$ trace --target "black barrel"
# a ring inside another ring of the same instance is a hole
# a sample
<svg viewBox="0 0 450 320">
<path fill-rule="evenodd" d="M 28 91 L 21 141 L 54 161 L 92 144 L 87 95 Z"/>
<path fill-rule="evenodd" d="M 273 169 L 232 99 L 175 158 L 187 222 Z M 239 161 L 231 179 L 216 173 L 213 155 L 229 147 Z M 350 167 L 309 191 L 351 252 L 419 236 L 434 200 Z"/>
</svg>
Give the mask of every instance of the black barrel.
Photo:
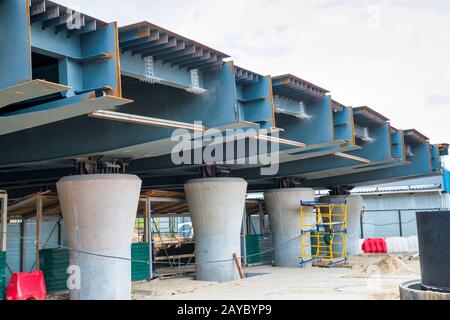
<svg viewBox="0 0 450 320">
<path fill-rule="evenodd" d="M 450 293 L 450 211 L 443 211 L 439 212 L 417 212 L 417 218 L 419 245 L 421 266 L 422 282 L 424 289 L 429 290 Z"/>
</svg>

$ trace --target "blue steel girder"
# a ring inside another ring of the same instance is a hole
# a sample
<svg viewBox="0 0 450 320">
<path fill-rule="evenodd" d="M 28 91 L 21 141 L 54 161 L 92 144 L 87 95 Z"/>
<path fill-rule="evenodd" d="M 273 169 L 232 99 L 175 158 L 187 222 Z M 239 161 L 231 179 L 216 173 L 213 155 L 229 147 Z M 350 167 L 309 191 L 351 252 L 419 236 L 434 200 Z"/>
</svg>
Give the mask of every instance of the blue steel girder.
<svg viewBox="0 0 450 320">
<path fill-rule="evenodd" d="M 114 106 L 131 102 L 121 98 L 121 82 L 120 75 L 117 27 L 115 23 L 109 24 L 59 5 L 51 1 L 34 0 L 30 1 L 21 1 L 5 0 L 0 3 L 0 28 L 6 31 L 1 34 L 0 66 L 2 70 L 0 77 L 0 114 L 2 121 L 8 120 L 8 125 L 4 126 L 1 135 L 81 115 L 83 109 L 91 113 L 91 108 L 86 108 L 73 102 L 78 100 L 82 104 L 84 94 L 104 94 L 110 96 Z M 57 108 L 47 108 L 49 102 Z M 104 108 L 109 108 L 112 104 L 106 103 Z M 34 121 L 32 114 L 37 117 Z M 17 113 L 24 113 L 20 117 Z M 80 94 L 80 99 L 75 98 Z"/>
<path fill-rule="evenodd" d="M 261 75 L 259 75 L 255 73 L 245 69 L 236 66 L 235 73 L 236 82 L 238 86 L 241 85 L 246 85 L 258 82 Z"/>
<path fill-rule="evenodd" d="M 211 54 L 207 50 L 200 47 L 195 47 L 195 53 L 191 50 L 184 55 L 178 57 L 170 58 L 163 59 L 163 65 L 170 63 L 171 67 L 175 66 L 178 64 L 197 61 L 203 57 L 205 57 L 209 58 Z"/>
<path fill-rule="evenodd" d="M 392 146 L 391 127 L 388 119 L 377 113 L 372 109 L 366 107 L 362 108 L 353 108 L 353 116 L 355 127 L 364 128 L 364 132 L 368 133 L 367 137 L 362 139 L 355 132 L 356 140 L 356 144 L 362 148 L 348 153 L 351 155 L 358 157 L 366 158 L 372 161 L 388 161 L 394 159 L 394 155 L 392 153 Z"/>
<path fill-rule="evenodd" d="M 378 172 L 383 180 L 416 175 L 426 171 L 423 163 L 427 160 L 432 173 L 440 171 L 440 156 L 448 147 L 430 146 L 427 138 L 414 130 L 402 131 L 391 128 L 386 118 L 367 107 L 352 109 L 332 100 L 327 90 L 289 74 L 273 78 L 263 76 L 223 61 L 227 55 L 150 23 L 144 22 L 118 29 L 115 23 L 109 24 L 46 0 L 0 1 L 0 26 L 13 31 L 2 34 L 0 54 L 0 67 L 7 72 L 0 75 L 0 148 L 10 151 L 0 159 L 0 167 L 22 164 L 44 163 L 87 156 L 104 156 L 114 158 L 150 158 L 136 161 L 133 169 L 149 174 L 170 174 L 171 170 L 179 170 L 180 175 L 191 175 L 196 166 L 176 167 L 166 161 L 163 169 L 151 160 L 170 153 L 174 144 L 169 138 L 174 129 L 93 118 L 84 115 L 100 109 L 116 108 L 120 112 L 130 112 L 148 119 L 173 120 L 171 124 L 182 123 L 188 124 L 201 119 L 207 128 L 251 127 L 281 131 L 280 178 L 286 175 L 317 183 L 347 180 L 348 173 L 352 171 L 351 180 L 358 184 L 358 179 L 374 180 L 373 172 Z M 263 180 L 252 172 L 259 170 L 258 166 L 236 167 L 232 170 L 254 181 Z M 126 96 L 136 100 L 133 105 L 118 107 L 131 101 L 122 98 L 122 77 Z M 258 156 L 249 152 L 244 157 Z M 39 144 L 42 139 L 47 145 Z"/>
<path fill-rule="evenodd" d="M 316 179 L 326 177 L 330 177 L 344 174 L 349 172 L 354 173 L 361 172 L 365 172 L 373 170 L 398 166 L 405 164 L 407 160 L 406 155 L 406 150 L 404 142 L 404 131 L 395 129 L 390 126 L 391 157 L 385 160 L 381 159 L 375 160 L 377 156 L 374 157 L 368 154 L 372 153 L 377 149 L 372 147 L 367 150 L 367 155 L 362 154 L 371 162 L 348 167 L 338 168 L 330 170 L 326 170 L 319 173 L 312 172 L 304 175 L 304 178 L 309 179 Z M 354 152 L 350 151 L 344 153 L 347 155 L 354 156 Z M 363 151 L 368 148 L 366 146 L 356 151 Z"/>
<path fill-rule="evenodd" d="M 280 133 L 281 138 L 295 141 L 307 144 L 321 144 L 332 143 L 335 141 L 334 128 L 334 115 L 331 106 L 331 97 L 325 96 L 324 98 L 304 105 L 303 111 L 308 115 L 303 118 L 294 116 L 290 114 L 280 113 L 276 111 L 279 106 L 275 100 L 275 119 L 276 127 L 283 129 Z M 353 140 L 351 136 L 348 136 L 349 141 Z"/>
<path fill-rule="evenodd" d="M 219 60 L 214 59 L 210 60 L 212 61 L 205 64 L 191 66 L 186 69 L 189 71 L 191 71 L 195 69 L 201 71 L 207 70 L 205 71 L 215 70 L 219 69 L 223 65 L 223 61 L 222 58 L 217 59 Z M 214 61 L 211 60 L 216 60 Z"/>
<path fill-rule="evenodd" d="M 55 33 L 63 32 L 67 34 L 67 37 L 75 36 L 94 31 L 106 24 L 99 20 L 66 7 L 59 5 L 52 1 L 42 0 L 30 0 L 30 24 L 42 23 L 42 28 L 54 27 Z"/>
<path fill-rule="evenodd" d="M 158 50 L 163 49 L 169 46 L 173 46 L 172 47 L 176 46 L 177 40 L 175 37 L 170 37 L 166 34 L 162 34 L 158 39 L 154 41 L 150 41 L 133 46 L 125 48 L 124 49 L 125 52 L 130 51 L 132 52 L 132 55 L 138 55 L 146 53 L 152 50 Z"/>
<path fill-rule="evenodd" d="M 222 64 L 223 59 L 228 58 L 228 55 L 170 31 L 159 26 L 146 22 L 141 22 L 120 28 L 119 32 L 120 44 L 123 53 L 131 51 L 135 54 L 140 54 L 146 56 L 153 54 L 154 47 L 157 46 L 157 50 L 164 50 L 164 55 L 174 54 L 166 58 L 163 56 L 158 56 L 156 60 L 163 59 L 165 64 L 170 62 L 172 66 L 177 65 L 181 68 L 187 68 L 189 69 L 193 67 L 202 69 L 217 66 Z M 180 54 L 182 52 L 181 46 L 178 46 L 179 43 L 185 43 L 186 48 L 184 53 Z M 156 34 L 155 38 L 151 39 L 153 34 Z M 170 46 L 163 46 L 170 43 Z"/>
<path fill-rule="evenodd" d="M 270 129 L 275 127 L 274 110 L 271 87 L 271 77 L 269 76 L 265 77 L 263 76 L 236 66 L 234 68 L 234 75 L 236 84 L 237 100 L 237 104 L 240 120 L 258 123 L 262 129 Z"/>
<path fill-rule="evenodd" d="M 449 151 L 450 145 L 446 143 L 445 144 L 443 143 L 444 144 L 439 144 L 438 147 L 439 152 L 441 155 L 442 156 L 447 156 L 449 155 Z"/>
<path fill-rule="evenodd" d="M 0 89 L 0 109 L 7 106 L 17 103 L 43 97 L 65 92 L 71 89 L 71 87 L 50 82 L 43 80 L 30 80 L 32 81 L 27 81 L 12 87 Z"/>
<path fill-rule="evenodd" d="M 174 40 L 176 41 L 173 44 L 169 44 L 166 46 L 160 49 L 156 50 L 155 49 L 146 51 L 142 53 L 143 58 L 144 57 L 151 56 L 155 59 L 157 60 L 162 57 L 166 56 L 166 55 L 180 52 L 184 52 L 186 48 L 186 42 L 178 40 Z"/>
<path fill-rule="evenodd" d="M 240 105 L 239 114 L 239 121 L 244 122 L 251 122 L 259 124 L 260 128 L 273 129 L 273 104 L 271 94 L 270 77 L 265 77 L 258 75 L 258 82 L 248 84 L 244 83 L 237 86 L 237 100 Z M 333 153 L 344 150 L 351 150 L 351 144 L 344 140 L 342 141 L 333 141 L 327 144 L 319 144 L 297 148 L 292 148 L 288 141 L 281 141 L 281 143 L 290 146 L 289 150 L 282 152 L 280 156 L 281 161 L 292 161 L 298 159 L 317 157 Z M 138 155 L 137 158 L 145 158 L 151 147 L 151 143 L 145 143 L 143 144 L 125 148 L 102 154 L 108 157 L 124 157 L 128 154 Z M 349 133 L 348 139 L 353 141 L 352 134 L 352 127 L 351 116 L 349 112 L 349 107 L 340 111 L 335 111 L 345 113 L 339 119 L 347 122 L 338 124 L 339 126 L 346 125 L 350 128 Z M 137 160 L 146 162 L 145 166 L 139 169 L 150 172 L 155 169 L 153 166 L 153 158 L 147 162 L 144 160 Z M 244 157 L 247 158 L 257 156 L 257 154 L 249 153 L 247 149 Z M 158 155 L 161 146 L 153 146 L 153 151 L 157 151 Z M 328 104 L 328 114 L 332 115 L 331 108 L 331 104 Z M 235 71 L 240 67 L 235 67 L 234 75 L 243 76 Z M 219 159 L 224 161 L 229 159 L 224 151 L 224 159 Z M 165 161 L 167 168 L 171 167 L 170 161 Z M 133 96 L 136 102 L 140 99 Z M 294 152 L 298 153 L 294 155 L 288 154 Z M 333 125 L 330 120 L 330 128 Z M 233 169 L 235 166 L 230 164 Z M 235 79 L 236 83 L 239 80 Z"/>
<path fill-rule="evenodd" d="M 373 110 L 366 108 L 364 110 L 348 108 L 341 105 L 339 108 L 333 108 L 335 111 L 335 123 L 340 127 L 343 123 L 347 123 L 351 126 L 352 119 L 358 120 L 357 124 L 370 126 L 371 130 L 372 138 L 369 142 L 360 142 L 359 148 L 347 150 L 345 153 L 338 149 L 333 150 L 331 149 L 318 155 L 312 160 L 307 157 L 303 158 L 298 158 L 292 157 L 301 155 L 302 152 L 290 153 L 291 159 L 280 156 L 280 170 L 276 177 L 293 176 L 303 179 L 315 179 L 343 175 L 352 172 L 362 172 L 398 166 L 405 164 L 405 146 L 403 142 L 403 132 L 391 128 L 387 119 L 378 114 L 377 119 L 370 119 Z M 245 177 L 249 179 L 258 179 L 259 173 L 258 168 L 234 170 L 234 173 Z M 361 120 L 360 115 L 363 115 L 369 119 Z M 347 112 L 346 117 L 343 116 L 342 112 Z M 354 116 L 349 116 L 348 112 L 352 112 Z M 379 122 L 380 116 L 384 119 Z M 269 180 L 274 177 L 268 177 Z"/>
<path fill-rule="evenodd" d="M 280 146 L 279 162 L 285 162 L 322 156 L 340 151 L 348 151 L 359 147 L 354 145 L 353 120 L 350 108 L 343 107 L 337 108 L 333 107 L 330 97 L 326 96 L 318 102 L 308 104 L 313 116 L 301 120 L 296 117 L 279 115 L 275 118 L 275 108 L 271 88 L 272 78 L 264 77 L 255 73 L 236 66 L 235 75 L 237 85 L 238 105 L 241 119 L 262 124 L 260 128 L 271 128 L 280 131 Z M 265 126 L 264 119 L 272 119 Z M 257 82 L 246 80 L 258 78 Z M 243 166 L 233 166 L 235 170 Z M 256 155 L 246 155 L 251 157 Z"/>
<path fill-rule="evenodd" d="M 445 155 L 448 150 L 448 145 L 437 145 L 431 146 L 427 143 L 420 142 L 415 144 L 414 148 L 419 156 L 409 162 L 404 161 L 400 166 L 387 168 L 379 167 L 372 171 L 345 175 L 325 179 L 305 180 L 298 177 L 298 187 L 310 187 L 318 189 L 326 188 L 339 185 L 346 185 L 350 186 L 368 184 L 381 183 L 432 175 L 438 175 L 440 171 L 431 170 L 433 166 L 430 161 L 433 150 L 438 150 L 441 156 Z M 182 189 L 184 183 L 196 176 L 195 171 L 181 175 L 172 175 L 168 176 L 158 175 L 146 175 L 144 171 L 136 171 L 143 179 L 143 188 L 164 188 L 176 190 Z M 279 175 L 263 178 L 259 173 L 259 168 L 254 168 L 241 171 L 233 171 L 233 176 L 247 179 L 250 191 L 264 191 L 279 187 L 277 182 L 286 176 Z M 135 170 L 145 167 L 142 162 L 148 161 L 151 159 L 138 161 L 131 167 Z M 322 161 L 320 157 L 318 160 Z"/>
<path fill-rule="evenodd" d="M 126 35 L 123 35 L 123 33 L 119 33 L 120 41 L 119 43 L 122 53 L 124 53 L 131 50 L 134 46 L 144 45 L 149 43 L 153 43 L 161 38 L 161 36 L 158 30 L 153 30 L 155 31 L 149 31 L 148 35 L 146 34 L 141 34 L 137 36 L 130 37 Z M 168 38 L 168 36 L 166 33 L 165 37 Z"/>
<path fill-rule="evenodd" d="M 406 159 L 394 159 L 389 151 L 389 157 L 385 159 L 379 159 L 372 150 L 384 147 L 390 151 L 391 142 L 396 140 L 399 136 L 389 134 L 389 128 L 386 126 L 387 136 L 384 132 L 375 137 L 379 142 L 369 147 L 365 146 L 356 151 L 361 152 L 361 156 L 352 155 L 355 151 L 347 151 L 344 153 L 340 148 L 334 149 L 330 149 L 316 157 L 297 159 L 294 157 L 284 161 L 280 161 L 280 168 L 276 176 L 277 177 L 295 176 L 296 178 L 307 179 L 314 179 L 343 175 L 350 172 L 361 172 L 401 165 Z M 249 179 L 258 179 L 259 173 L 254 167 L 252 170 L 243 169 L 233 172 L 238 175 L 243 176 Z M 295 155 L 301 155 L 301 152 Z M 270 179 L 274 177 L 266 177 Z"/>
<path fill-rule="evenodd" d="M 312 101 L 323 98 L 329 91 L 311 83 L 290 74 L 278 76 L 273 78 L 273 91 L 274 95 L 276 95 L 295 100 L 299 101 L 303 101 L 308 100 Z"/>
<path fill-rule="evenodd" d="M 166 53 L 162 53 L 156 54 L 153 57 L 155 61 L 163 60 L 163 65 L 169 62 L 174 59 L 186 58 L 187 57 L 192 57 L 192 55 L 196 53 L 196 48 L 194 44 L 187 45 L 184 41 L 184 48 L 182 49 L 175 48 L 174 50 Z M 201 48 L 198 50 L 202 50 Z"/>
<path fill-rule="evenodd" d="M 436 147 L 431 146 L 428 142 L 421 141 L 423 142 L 416 142 L 412 145 L 412 149 L 414 152 L 414 156 L 408 158 L 403 165 L 384 169 L 365 172 L 355 173 L 339 176 L 327 178 L 309 180 L 304 182 L 305 187 L 313 187 L 317 188 L 322 187 L 328 187 L 340 185 L 345 185 L 354 186 L 386 183 L 400 180 L 432 175 L 440 173 L 437 171 L 433 170 L 432 150 Z"/>
<path fill-rule="evenodd" d="M 143 22 L 119 28 L 119 42 L 122 50 L 121 61 L 121 71 L 122 75 L 144 81 L 153 84 L 157 84 L 164 85 L 184 90 L 194 94 L 204 94 L 205 90 L 203 82 L 203 73 L 211 71 L 221 67 L 223 63 L 223 59 L 229 56 L 222 53 L 148 22 Z M 195 76 L 191 73 L 195 69 L 197 69 Z M 174 66 L 179 66 L 179 68 L 174 68 Z"/>
<path fill-rule="evenodd" d="M 121 98 L 120 66 L 119 61 L 119 54 L 117 42 L 117 26 L 115 22 L 104 26 L 103 28 L 68 39 L 62 35 L 56 35 L 51 32 L 42 30 L 38 25 L 33 25 L 31 29 L 31 43 L 33 52 L 57 60 L 57 68 L 55 72 L 55 76 L 61 83 L 73 87 L 68 93 L 68 97 L 78 92 L 84 92 L 101 88 L 108 87 L 112 88 L 111 94 Z"/>
<path fill-rule="evenodd" d="M 102 91 L 99 95 L 94 92 L 90 92 L 63 99 L 62 99 L 40 105 L 0 116 L 0 135 L 4 135 L 32 128 L 67 119 L 76 117 L 93 112 L 100 109 L 110 109 L 133 101 L 102 94 Z"/>
<path fill-rule="evenodd" d="M 174 129 L 120 122 L 82 116 L 34 128 L 0 137 L 0 148 L 11 150 L 0 159 L 0 166 L 4 166 L 19 163 L 35 163 L 45 161 L 64 159 L 70 159 L 92 155 L 109 155 L 115 158 L 133 158 L 150 157 L 170 153 L 175 143 L 170 138 Z M 218 128 L 239 125 L 249 125 L 239 121 L 235 108 L 237 98 L 233 67 L 231 63 L 226 63 L 222 69 L 204 74 L 204 83 L 208 91 L 203 95 L 192 95 L 185 91 L 177 90 L 167 86 L 153 85 L 134 80 L 125 84 L 123 88 L 126 96 L 134 100 L 134 104 L 118 107 L 116 111 L 139 115 L 192 123 L 197 120 L 203 120 L 204 125 L 210 128 Z M 46 141 L 45 147 L 33 141 L 38 138 Z"/>
<path fill-rule="evenodd" d="M 132 173 L 140 174 L 144 174 L 147 176 L 160 175 L 162 171 L 172 170 L 171 175 L 178 175 L 187 169 L 191 170 L 205 165 L 205 163 L 197 163 L 193 165 L 186 164 L 175 166 L 172 163 L 170 154 L 165 156 L 161 156 L 145 159 L 145 158 L 133 160 L 130 164 L 128 171 Z M 217 147 L 223 148 L 223 159 L 215 159 L 225 164 L 221 165 L 229 168 L 234 171 L 237 171 L 244 168 L 251 168 L 258 169 L 263 165 L 259 163 L 251 164 L 248 160 L 258 155 L 262 154 L 260 151 L 250 150 L 250 144 L 247 139 L 245 146 L 245 151 L 241 149 L 238 157 L 237 149 L 238 141 L 234 141 L 233 154 L 229 155 L 229 145 L 226 146 L 222 145 Z M 280 154 L 280 162 L 286 162 L 301 159 L 307 159 L 325 156 L 342 150 L 341 145 L 333 145 L 333 146 L 304 148 L 302 153 L 288 159 Z M 192 149 L 190 152 L 190 158 L 194 159 L 197 149 Z M 271 152 L 270 145 L 269 146 L 267 152 L 275 160 Z M 240 161 L 246 162 L 246 164 L 239 165 Z M 201 148 L 200 152 L 204 152 L 204 148 Z"/>
<path fill-rule="evenodd" d="M 189 68 L 197 66 L 201 66 L 203 64 L 209 64 L 209 63 L 218 61 L 218 58 L 216 54 L 209 51 L 203 51 L 203 56 L 196 59 L 192 59 L 184 62 L 185 63 L 179 64 L 179 68 L 181 69 L 185 68 Z M 173 62 L 172 65 L 174 65 Z"/>
<path fill-rule="evenodd" d="M 289 74 L 272 78 L 272 86 L 275 121 L 276 127 L 281 128 L 280 138 L 299 142 L 307 145 L 326 146 L 332 146 L 336 143 L 348 147 L 355 146 L 355 141 L 353 115 L 351 109 L 335 102 L 331 97 L 327 95 L 328 91 L 311 83 Z M 295 92 L 295 96 L 289 94 L 285 94 L 286 90 Z M 288 147 L 283 147 L 282 151 L 288 149 Z"/>
</svg>

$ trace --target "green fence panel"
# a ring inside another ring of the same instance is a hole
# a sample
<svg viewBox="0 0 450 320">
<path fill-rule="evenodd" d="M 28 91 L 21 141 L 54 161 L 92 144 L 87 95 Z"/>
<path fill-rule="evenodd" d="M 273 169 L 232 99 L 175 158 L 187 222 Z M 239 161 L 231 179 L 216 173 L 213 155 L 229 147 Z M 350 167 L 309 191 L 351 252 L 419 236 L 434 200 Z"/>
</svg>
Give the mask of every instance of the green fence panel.
<svg viewBox="0 0 450 320">
<path fill-rule="evenodd" d="M 4 252 L 0 251 L 0 300 L 3 300 L 5 296 L 6 282 L 6 252 Z"/>
<path fill-rule="evenodd" d="M 63 291 L 67 290 L 67 282 L 68 276 L 67 271 L 70 261 L 70 251 L 67 249 L 45 249 L 40 251 L 40 263 L 41 269 L 44 274 L 47 290 L 50 293 Z M 131 265 L 132 267 L 132 281 L 141 281 L 149 278 L 149 263 L 133 261 L 135 260 L 142 261 L 149 261 L 149 243 L 138 243 L 132 245 L 131 251 L 132 261 Z"/>
<path fill-rule="evenodd" d="M 274 258 L 273 257 L 273 240 L 271 235 L 263 235 L 257 234 L 259 235 L 246 235 L 246 245 L 247 263 L 251 265 L 252 264 L 269 264 L 273 263 Z"/>
<path fill-rule="evenodd" d="M 131 262 L 132 272 L 132 281 L 141 281 L 149 279 L 149 243 L 132 243 L 131 253 L 132 263 Z M 144 262 L 137 262 L 139 261 L 146 261 Z"/>
<path fill-rule="evenodd" d="M 67 285 L 67 281 L 69 276 L 67 272 L 70 262 L 70 251 L 67 249 L 44 249 L 40 251 L 40 268 L 44 275 L 47 291 L 47 292 L 52 293 L 57 292 L 64 291 L 68 290 Z"/>
</svg>

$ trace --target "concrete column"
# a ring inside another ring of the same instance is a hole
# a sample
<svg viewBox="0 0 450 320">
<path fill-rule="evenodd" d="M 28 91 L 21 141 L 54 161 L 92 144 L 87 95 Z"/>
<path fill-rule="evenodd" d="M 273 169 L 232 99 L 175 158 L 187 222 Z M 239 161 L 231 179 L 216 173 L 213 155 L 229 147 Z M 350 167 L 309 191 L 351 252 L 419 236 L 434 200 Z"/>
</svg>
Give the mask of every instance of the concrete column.
<svg viewBox="0 0 450 320">
<path fill-rule="evenodd" d="M 196 275 L 197 280 L 223 282 L 236 280 L 240 278 L 239 273 L 233 260 L 233 254 L 241 255 L 241 247 L 240 238 L 247 187 L 247 183 L 244 179 L 225 178 L 194 179 L 186 183 L 185 188 L 187 200 L 192 219 L 193 227 L 195 235 Z M 212 262 L 225 260 L 229 260 L 225 262 Z"/>
<path fill-rule="evenodd" d="M 363 199 L 361 196 L 351 195 L 346 195 L 342 196 L 332 196 L 320 197 L 319 202 L 323 203 L 338 202 L 342 202 L 346 201 L 348 206 L 347 211 L 347 256 L 357 255 L 361 250 L 359 247 L 359 242 L 361 234 L 361 226 L 360 221 L 361 213 L 363 209 Z M 338 222 L 337 220 L 332 222 Z"/>
<path fill-rule="evenodd" d="M 104 175 L 90 175 L 67 177 L 60 180 L 57 184 L 58 193 L 71 251 L 70 256 L 70 264 L 74 273 L 72 285 L 79 283 L 80 287 L 70 288 L 70 300 L 131 300 L 131 261 L 125 259 L 131 259 L 131 242 L 132 242 L 141 186 L 141 181 L 138 177 L 131 175 Z M 118 260 L 110 256 L 124 258 Z"/>
<path fill-rule="evenodd" d="M 301 201 L 306 201 L 311 202 L 315 200 L 315 193 L 313 189 L 298 188 L 296 189 L 284 189 L 272 190 L 265 193 L 264 196 L 270 220 L 275 249 L 275 266 L 287 268 L 298 268 L 300 265 L 300 258 L 302 253 L 301 242 L 302 240 L 300 236 L 301 232 L 300 205 Z M 310 248 L 307 248 L 307 253 L 310 254 Z M 312 264 L 306 264 L 305 267 L 310 267 Z M 311 212 L 312 213 L 313 208 L 308 208 Z M 299 239 L 292 240 L 297 237 Z"/>
</svg>

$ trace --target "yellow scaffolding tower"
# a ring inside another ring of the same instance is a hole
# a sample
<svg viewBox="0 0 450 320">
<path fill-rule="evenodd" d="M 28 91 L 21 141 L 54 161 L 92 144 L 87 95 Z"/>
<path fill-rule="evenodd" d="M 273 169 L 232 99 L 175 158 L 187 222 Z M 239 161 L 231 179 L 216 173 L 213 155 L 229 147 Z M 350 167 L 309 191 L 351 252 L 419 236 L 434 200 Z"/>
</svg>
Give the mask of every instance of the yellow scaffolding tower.
<svg viewBox="0 0 450 320">
<path fill-rule="evenodd" d="M 335 203 L 327 203 L 305 202 L 302 201 L 300 205 L 301 229 L 301 248 L 300 266 L 304 266 L 307 262 L 320 262 L 327 261 L 329 268 L 342 263 L 348 263 L 347 252 L 347 202 Z"/>
</svg>

